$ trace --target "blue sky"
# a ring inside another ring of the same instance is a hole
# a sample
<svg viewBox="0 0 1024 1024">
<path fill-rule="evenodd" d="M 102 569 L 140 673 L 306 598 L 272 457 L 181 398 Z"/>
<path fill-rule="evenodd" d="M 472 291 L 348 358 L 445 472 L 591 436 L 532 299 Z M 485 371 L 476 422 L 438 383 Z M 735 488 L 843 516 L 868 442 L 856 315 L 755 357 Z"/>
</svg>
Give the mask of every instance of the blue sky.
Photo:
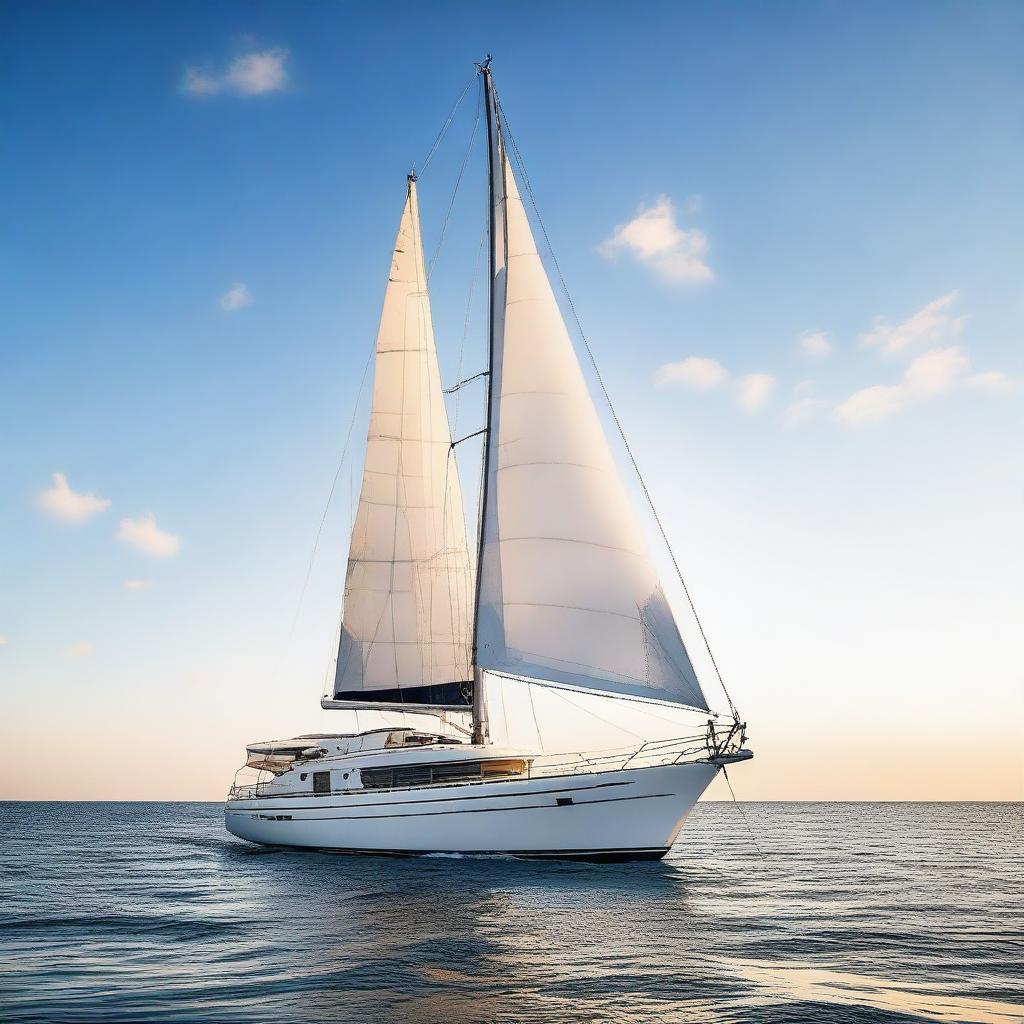
<svg viewBox="0 0 1024 1024">
<path fill-rule="evenodd" d="M 93 771 L 68 779 L 65 763 L 5 773 L 7 795 L 220 797 L 248 739 L 330 725 L 316 703 L 335 637 L 349 522 L 350 467 L 344 468 L 296 626 L 291 623 L 376 324 L 408 167 L 421 162 L 477 59 L 492 51 L 497 82 L 565 277 L 740 706 L 751 721 L 760 759 L 741 781 L 741 795 L 773 797 L 1021 797 L 1021 571 L 1024 272 L 1024 134 L 1022 124 L 1024 9 L 1015 3 L 572 4 L 10 4 L 0 12 L 4 147 L 0 163 L 0 691 L 4 762 L 21 765 L 46 744 L 99 755 Z M 483 214 L 482 150 L 474 149 L 431 283 L 444 378 L 453 380 Z M 474 118 L 473 88 L 419 186 L 427 246 L 436 242 Z M 480 291 L 462 364 L 474 372 L 483 359 Z M 476 430 L 479 412 L 468 397 L 459 423 Z M 60 472 L 70 490 L 43 499 Z M 141 766 L 125 779 L 122 757 Z"/>
</svg>

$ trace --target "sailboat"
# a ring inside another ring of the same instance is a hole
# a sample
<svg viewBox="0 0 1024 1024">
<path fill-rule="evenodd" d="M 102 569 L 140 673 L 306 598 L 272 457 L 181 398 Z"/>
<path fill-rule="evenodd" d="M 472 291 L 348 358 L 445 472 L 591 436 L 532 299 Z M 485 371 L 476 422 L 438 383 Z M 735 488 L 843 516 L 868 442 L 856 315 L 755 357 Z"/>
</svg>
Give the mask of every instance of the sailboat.
<svg viewBox="0 0 1024 1024">
<path fill-rule="evenodd" d="M 489 234 L 488 368 L 476 375 L 487 389 L 475 561 L 471 556 L 458 469 L 437 360 L 420 227 L 416 176 L 409 174 L 376 343 L 372 402 L 360 497 L 352 528 L 337 662 L 321 707 L 346 713 L 347 730 L 249 745 L 245 767 L 256 781 L 235 780 L 225 806 L 226 828 L 251 843 L 357 853 L 418 854 L 497 854 L 541 858 L 610 860 L 655 859 L 665 856 L 698 798 L 724 766 L 750 758 L 745 726 L 729 699 L 730 713 L 711 712 L 651 555 L 649 545 L 540 258 L 507 146 L 509 138 L 488 59 L 478 66 L 486 118 Z"/>
</svg>

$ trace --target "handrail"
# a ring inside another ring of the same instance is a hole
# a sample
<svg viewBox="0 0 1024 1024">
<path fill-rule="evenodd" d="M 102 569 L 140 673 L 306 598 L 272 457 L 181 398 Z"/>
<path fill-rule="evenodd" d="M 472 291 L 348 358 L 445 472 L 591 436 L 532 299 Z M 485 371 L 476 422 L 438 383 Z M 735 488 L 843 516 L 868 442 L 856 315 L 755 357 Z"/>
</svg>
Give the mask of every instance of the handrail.
<svg viewBox="0 0 1024 1024">
<path fill-rule="evenodd" d="M 745 731 L 739 722 L 723 728 L 721 738 L 713 723 L 709 723 L 708 732 L 701 734 L 646 741 L 638 746 L 572 753 L 524 755 L 528 766 L 524 774 L 454 783 L 460 785 L 478 785 L 482 782 L 516 781 L 524 778 L 543 778 L 569 774 L 575 775 L 624 770 L 628 767 L 636 768 L 705 761 L 740 748 L 745 739 Z M 249 784 L 234 783 L 229 790 L 228 799 L 260 799 L 266 796 L 280 796 L 265 792 L 274 778 Z M 431 785 L 449 785 L 453 783 L 432 783 L 420 788 L 427 788 Z M 363 792 L 359 789 L 345 792 Z"/>
</svg>

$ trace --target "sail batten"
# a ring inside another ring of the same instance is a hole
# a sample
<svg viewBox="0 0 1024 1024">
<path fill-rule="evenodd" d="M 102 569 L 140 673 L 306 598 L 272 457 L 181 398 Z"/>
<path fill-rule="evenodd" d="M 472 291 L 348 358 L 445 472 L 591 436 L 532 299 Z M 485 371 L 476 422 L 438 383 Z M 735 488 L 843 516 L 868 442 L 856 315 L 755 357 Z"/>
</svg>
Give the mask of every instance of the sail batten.
<svg viewBox="0 0 1024 1024">
<path fill-rule="evenodd" d="M 489 412 L 475 642 L 478 669 L 548 680 L 590 691 L 651 697 L 706 710 L 707 704 L 649 554 L 645 538 L 605 434 L 541 260 L 505 149 L 499 125 L 492 132 L 492 332 Z"/>
<path fill-rule="evenodd" d="M 373 394 L 361 490 L 349 554 L 343 621 L 331 705 L 340 700 L 360 704 L 465 706 L 471 677 L 470 648 L 472 639 L 471 574 L 460 483 L 442 391 L 434 341 L 419 222 L 415 180 L 411 179 L 395 245 L 377 339 Z"/>
</svg>

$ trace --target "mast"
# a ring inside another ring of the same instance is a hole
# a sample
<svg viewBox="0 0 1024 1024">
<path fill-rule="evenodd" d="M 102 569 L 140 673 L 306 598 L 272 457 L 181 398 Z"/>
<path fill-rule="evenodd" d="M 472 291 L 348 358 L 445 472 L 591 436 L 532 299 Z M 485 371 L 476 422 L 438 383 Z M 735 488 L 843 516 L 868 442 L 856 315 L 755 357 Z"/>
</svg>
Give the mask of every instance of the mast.
<svg viewBox="0 0 1024 1024">
<path fill-rule="evenodd" d="M 490 438 L 493 414 L 493 369 L 495 346 L 497 307 L 495 292 L 496 264 L 496 201 L 495 176 L 500 156 L 498 150 L 500 139 L 495 97 L 490 66 L 492 57 L 488 55 L 479 66 L 479 73 L 483 76 L 487 134 L 489 269 L 488 298 L 489 302 L 487 364 L 486 369 L 486 406 L 477 554 L 471 661 L 473 668 L 474 686 L 473 690 L 472 739 L 473 744 L 485 744 L 489 738 L 489 726 L 483 673 L 478 664 L 478 617 L 480 605 L 484 540 L 484 526 L 488 495 Z"/>
</svg>

